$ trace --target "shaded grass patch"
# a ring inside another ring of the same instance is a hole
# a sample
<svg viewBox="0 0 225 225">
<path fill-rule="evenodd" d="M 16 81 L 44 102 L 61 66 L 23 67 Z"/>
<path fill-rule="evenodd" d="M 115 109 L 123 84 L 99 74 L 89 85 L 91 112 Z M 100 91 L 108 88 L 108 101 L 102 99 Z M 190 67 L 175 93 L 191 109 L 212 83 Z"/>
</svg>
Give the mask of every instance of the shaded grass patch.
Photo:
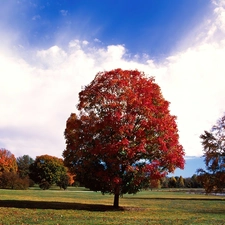
<svg viewBox="0 0 225 225">
<path fill-rule="evenodd" d="M 75 203 L 67 202 L 60 202 L 40 201 L 20 200 L 0 200 L 0 207 L 7 207 L 20 208 L 39 209 L 55 209 L 68 210 L 66 209 L 75 210 L 79 210 L 98 211 L 119 211 L 124 210 L 123 207 L 121 207 L 117 209 L 110 205 L 96 204 Z"/>
</svg>

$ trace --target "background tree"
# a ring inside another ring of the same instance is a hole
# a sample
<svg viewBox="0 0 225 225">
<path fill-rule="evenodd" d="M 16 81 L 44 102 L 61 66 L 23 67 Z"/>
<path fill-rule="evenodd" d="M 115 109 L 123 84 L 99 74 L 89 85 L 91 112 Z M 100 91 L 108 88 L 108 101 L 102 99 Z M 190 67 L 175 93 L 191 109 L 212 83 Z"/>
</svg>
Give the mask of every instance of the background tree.
<svg viewBox="0 0 225 225">
<path fill-rule="evenodd" d="M 70 182 L 70 178 L 68 174 L 62 174 L 57 182 L 56 183 L 58 187 L 59 185 L 60 189 L 63 188 L 64 190 L 67 189 L 68 185 L 69 187 Z"/>
<path fill-rule="evenodd" d="M 52 186 L 51 185 L 55 184 L 60 181 L 60 177 L 67 174 L 67 169 L 64 165 L 62 159 L 53 156 L 45 155 L 40 155 L 42 156 L 37 156 L 34 162 L 30 166 L 30 177 L 35 183 L 39 184 L 40 188 L 44 189 L 48 189 Z"/>
<path fill-rule="evenodd" d="M 212 128 L 210 132 L 206 131 L 201 136 L 204 154 L 204 159 L 206 166 L 206 171 L 203 169 L 199 169 L 198 172 L 199 174 L 198 179 L 202 182 L 206 192 L 209 193 L 213 191 L 218 192 L 222 191 L 225 187 L 225 114 L 223 117 L 219 119 L 215 125 Z"/>
<path fill-rule="evenodd" d="M 200 181 L 199 183 L 198 176 L 196 174 L 192 174 L 194 175 L 191 177 L 191 184 L 192 186 L 190 187 L 195 188 L 202 188 L 203 187 L 201 183 Z"/>
<path fill-rule="evenodd" d="M 184 180 L 182 176 L 180 176 L 177 181 L 177 186 L 178 188 L 182 188 L 185 187 Z"/>
<path fill-rule="evenodd" d="M 177 182 L 176 178 L 172 176 L 173 177 L 169 178 L 168 187 L 171 188 L 176 188 L 177 186 Z"/>
<path fill-rule="evenodd" d="M 17 158 L 16 160 L 18 168 L 18 172 L 21 178 L 29 177 L 30 171 L 29 166 L 30 168 L 30 165 L 34 162 L 34 158 L 33 160 L 29 155 L 24 155 L 22 156 Z"/>
<path fill-rule="evenodd" d="M 0 175 L 0 188 L 7 189 L 14 189 L 23 190 L 28 188 L 29 186 L 29 179 L 27 178 L 23 178 L 19 177 L 18 173 L 17 173 L 13 171 L 3 171 Z"/>
<path fill-rule="evenodd" d="M 178 133 L 175 116 L 171 116 L 169 110 L 169 102 L 164 99 L 159 86 L 157 85 L 152 77 L 147 78 L 143 72 L 117 69 L 107 72 L 98 73 L 95 78 L 79 95 L 78 115 L 72 113 L 67 122 L 65 131 L 66 149 L 63 153 L 66 165 L 76 174 L 76 180 L 93 190 L 114 194 L 114 206 L 118 208 L 119 202 L 119 195 L 127 193 L 136 193 L 147 184 L 150 185 L 150 179 L 154 180 L 159 179 L 167 174 L 167 172 L 172 172 L 178 167 L 183 169 L 184 163 L 184 152 L 182 147 L 178 141 Z"/>
<path fill-rule="evenodd" d="M 161 188 L 160 180 L 159 179 L 153 180 L 155 179 L 151 179 L 150 182 L 150 186 L 149 186 L 151 190 L 154 188 Z"/>
<path fill-rule="evenodd" d="M 16 172 L 17 170 L 17 164 L 15 156 L 14 156 L 10 151 L 3 148 L 1 148 L 0 151 L 0 173 L 4 171 L 9 172 L 9 171 L 12 172 Z"/>
<path fill-rule="evenodd" d="M 165 176 L 167 177 L 162 177 L 160 181 L 161 183 L 161 187 L 164 188 L 168 188 L 169 178 L 170 177 Z"/>
</svg>

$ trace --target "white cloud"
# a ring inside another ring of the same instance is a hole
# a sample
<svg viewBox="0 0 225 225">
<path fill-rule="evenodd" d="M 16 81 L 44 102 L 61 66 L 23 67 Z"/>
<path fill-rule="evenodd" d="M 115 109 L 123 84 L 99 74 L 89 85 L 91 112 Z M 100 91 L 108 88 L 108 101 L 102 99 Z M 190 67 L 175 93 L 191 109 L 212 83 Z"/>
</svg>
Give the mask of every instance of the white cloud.
<svg viewBox="0 0 225 225">
<path fill-rule="evenodd" d="M 67 16 L 68 14 L 68 10 L 60 10 L 61 15 L 63 16 Z"/>
<path fill-rule="evenodd" d="M 201 155 L 201 148 L 199 136 L 205 130 L 210 129 L 212 125 L 221 115 L 221 113 L 225 111 L 224 100 L 225 102 L 225 92 L 224 88 L 225 76 L 224 78 L 225 70 L 223 60 L 225 56 L 225 48 L 220 46 L 216 46 L 213 44 L 207 44 L 205 43 L 197 47 L 188 49 L 188 50 L 173 57 L 168 58 L 166 63 L 164 64 L 166 72 L 164 77 L 159 80 L 164 94 L 171 102 L 171 109 L 174 114 L 178 116 L 178 123 L 181 141 L 188 155 Z"/>
<path fill-rule="evenodd" d="M 88 45 L 89 43 L 89 42 L 85 40 L 83 41 L 82 42 L 83 45 Z"/>
<path fill-rule="evenodd" d="M 41 19 L 40 15 L 36 15 L 32 17 L 32 21 L 33 19 L 34 21 L 40 19 Z"/>
<path fill-rule="evenodd" d="M 225 0 L 212 0 L 212 3 L 216 5 L 217 6 L 221 7 L 225 7 Z"/>
<path fill-rule="evenodd" d="M 95 38 L 94 41 L 100 43 L 102 42 L 98 39 L 96 38 Z"/>
<path fill-rule="evenodd" d="M 47 67 L 60 67 L 61 65 L 61 63 L 65 62 L 66 56 L 67 58 L 67 53 L 63 50 L 61 49 L 57 46 L 52 46 L 52 47 L 46 50 L 41 50 L 37 51 L 36 56 L 37 54 L 38 61 L 42 66 Z"/>
<path fill-rule="evenodd" d="M 5 49 L 0 54 L 0 101 L 2 106 L 0 112 L 0 144 L 9 150 L 17 156 L 27 154 L 33 157 L 43 154 L 60 156 L 65 146 L 63 134 L 66 121 L 71 112 L 75 112 L 78 101 L 78 94 L 82 86 L 91 82 L 97 72 L 116 68 L 129 69 L 138 69 L 156 78 L 156 82 L 161 86 L 164 97 L 171 102 L 171 113 L 178 116 L 177 122 L 180 133 L 180 140 L 185 149 L 187 156 L 197 156 L 202 154 L 199 136 L 205 129 L 210 129 L 211 126 L 225 110 L 225 90 L 224 86 L 225 80 L 225 69 L 224 65 L 225 51 L 225 36 L 224 1 L 215 1 L 214 18 L 209 18 L 196 37 L 197 42 L 181 52 L 175 53 L 162 62 L 157 64 L 149 57 L 145 57 L 146 61 L 142 63 L 138 62 L 138 57 L 127 59 L 127 49 L 121 45 L 112 45 L 105 47 L 91 47 L 87 41 L 77 40 L 71 40 L 65 49 L 55 45 L 48 49 L 40 49 L 30 56 L 32 64 L 15 56 L 5 54 Z M 185 43 L 193 43 L 193 40 L 186 40 Z"/>
<path fill-rule="evenodd" d="M 70 48 L 75 47 L 79 49 L 80 47 L 80 41 L 76 39 L 77 40 L 73 40 L 69 42 L 69 46 Z"/>
</svg>

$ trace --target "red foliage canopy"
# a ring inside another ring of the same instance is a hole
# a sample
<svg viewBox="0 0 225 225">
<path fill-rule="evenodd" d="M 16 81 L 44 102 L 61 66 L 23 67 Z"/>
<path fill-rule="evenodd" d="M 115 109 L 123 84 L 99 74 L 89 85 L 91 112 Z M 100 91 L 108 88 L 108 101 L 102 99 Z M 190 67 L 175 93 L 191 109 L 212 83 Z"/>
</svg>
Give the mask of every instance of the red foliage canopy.
<svg viewBox="0 0 225 225">
<path fill-rule="evenodd" d="M 164 99 L 159 86 L 157 85 L 152 77 L 148 78 L 142 73 L 138 71 L 116 69 L 108 72 L 101 72 L 97 74 L 94 80 L 79 93 L 79 97 L 80 101 L 78 105 L 79 115 L 72 114 L 67 121 L 65 136 L 67 148 L 63 153 L 65 161 L 70 168 L 76 172 L 76 179 L 81 181 L 92 189 L 101 191 L 114 193 L 119 191 L 120 194 L 137 192 L 148 179 L 158 179 L 163 176 L 168 172 L 173 172 L 176 167 L 183 168 L 184 164 L 184 151 L 178 140 L 179 139 L 175 116 L 170 115 L 169 108 L 169 102 Z"/>
</svg>

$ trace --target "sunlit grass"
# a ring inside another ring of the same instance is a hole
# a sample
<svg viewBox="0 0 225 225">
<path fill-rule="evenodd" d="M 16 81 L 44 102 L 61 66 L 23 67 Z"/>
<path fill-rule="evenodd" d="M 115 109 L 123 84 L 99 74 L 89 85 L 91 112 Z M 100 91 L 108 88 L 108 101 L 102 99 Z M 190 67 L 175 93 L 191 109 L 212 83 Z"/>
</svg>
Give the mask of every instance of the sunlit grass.
<svg viewBox="0 0 225 225">
<path fill-rule="evenodd" d="M 82 191 L 85 189 L 75 188 L 70 188 L 66 191 L 55 189 L 45 191 L 37 189 L 23 191 L 9 190 L 0 190 L 0 224 L 58 224 L 62 225 L 77 224 L 224 224 L 225 218 L 225 198 L 220 196 L 208 196 L 201 194 L 187 194 L 186 192 L 158 191 L 144 191 L 134 195 L 126 195 L 120 198 L 120 209 L 116 210 L 112 208 L 113 195 L 101 195 L 101 193 Z"/>
</svg>

